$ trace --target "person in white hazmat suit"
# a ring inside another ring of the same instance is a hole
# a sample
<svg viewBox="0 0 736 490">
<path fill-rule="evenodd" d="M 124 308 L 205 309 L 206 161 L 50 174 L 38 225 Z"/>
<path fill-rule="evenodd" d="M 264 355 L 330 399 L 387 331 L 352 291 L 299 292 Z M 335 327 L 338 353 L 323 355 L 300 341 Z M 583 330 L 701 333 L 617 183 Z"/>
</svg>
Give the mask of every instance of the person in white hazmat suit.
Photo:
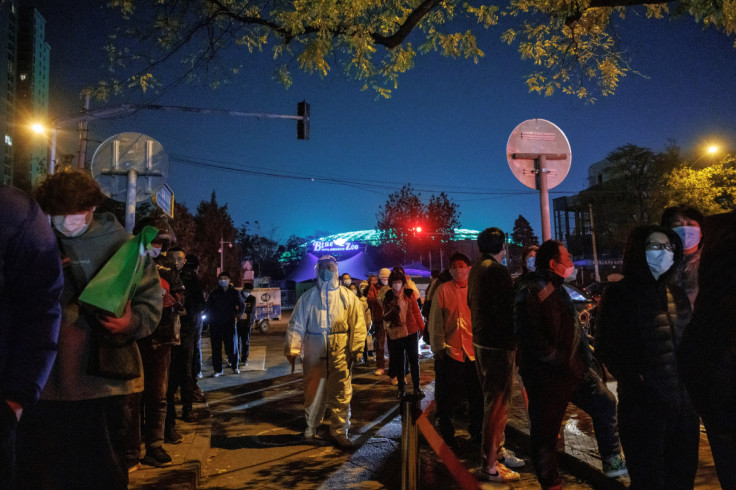
<svg viewBox="0 0 736 490">
<path fill-rule="evenodd" d="M 287 329 L 285 343 L 285 354 L 292 364 L 300 355 L 303 359 L 306 429 L 304 435 L 306 439 L 313 439 L 327 409 L 331 408 L 330 427 L 330 436 L 341 447 L 353 447 L 348 435 L 350 411 L 350 403 L 352 396 L 351 373 L 352 366 L 362 358 L 367 333 L 362 306 L 357 296 L 347 288 L 339 284 L 337 262 L 333 256 L 322 256 L 316 266 L 317 284 L 302 295 L 296 305 Z"/>
</svg>

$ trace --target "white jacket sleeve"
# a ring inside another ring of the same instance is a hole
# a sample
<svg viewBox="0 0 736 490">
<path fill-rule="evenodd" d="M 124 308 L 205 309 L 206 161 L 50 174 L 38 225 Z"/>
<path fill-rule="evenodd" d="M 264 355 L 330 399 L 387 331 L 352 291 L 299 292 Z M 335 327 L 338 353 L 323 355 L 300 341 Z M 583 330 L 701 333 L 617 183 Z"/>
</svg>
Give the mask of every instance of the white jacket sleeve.
<svg viewBox="0 0 736 490">
<path fill-rule="evenodd" d="M 311 290 L 301 296 L 294 309 L 286 331 L 284 353 L 286 356 L 293 355 L 297 356 L 301 355 L 303 341 L 309 316 L 308 311 L 307 301 L 303 301 L 307 295 L 311 292 Z"/>
</svg>

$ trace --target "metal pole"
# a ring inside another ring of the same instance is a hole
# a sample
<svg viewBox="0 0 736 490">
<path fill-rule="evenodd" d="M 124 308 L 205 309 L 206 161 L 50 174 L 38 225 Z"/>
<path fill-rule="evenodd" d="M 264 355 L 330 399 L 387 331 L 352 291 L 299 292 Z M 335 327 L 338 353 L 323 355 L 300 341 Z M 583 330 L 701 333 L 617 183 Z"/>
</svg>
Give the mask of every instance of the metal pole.
<svg viewBox="0 0 736 490">
<path fill-rule="evenodd" d="M 551 239 L 551 229 L 549 203 L 549 195 L 547 177 L 548 170 L 546 168 L 546 155 L 540 155 L 535 161 L 538 180 L 538 186 L 540 194 L 540 202 L 542 225 L 542 232 L 543 242 Z"/>
<path fill-rule="evenodd" d="M 419 406 L 419 401 L 412 396 L 407 396 L 401 399 L 402 427 L 402 438 L 401 442 L 402 460 L 402 490 L 414 490 L 419 488 L 419 461 L 418 438 L 417 417 L 421 412 Z"/>
<path fill-rule="evenodd" d="M 220 263 L 220 272 L 221 274 L 223 270 L 224 272 L 224 238 L 222 234 L 221 233 L 220 250 L 220 254 L 221 258 Z"/>
<path fill-rule="evenodd" d="M 137 173 L 135 169 L 130 169 L 127 174 L 127 186 L 126 205 L 125 228 L 127 232 L 132 234 L 135 224 L 136 202 L 136 195 Z"/>
<path fill-rule="evenodd" d="M 77 168 L 81 169 L 85 169 L 86 158 L 88 126 L 88 121 L 85 119 L 84 121 L 80 122 L 79 126 L 80 132 L 80 136 L 79 155 Z M 85 101 L 84 112 L 87 113 L 89 109 L 90 101 L 90 96 L 88 93 L 85 97 Z"/>
<path fill-rule="evenodd" d="M 599 266 L 598 262 L 596 241 L 593 212 L 592 204 L 589 204 L 590 223 L 592 240 L 593 254 L 594 265 L 595 277 L 595 281 L 600 282 Z"/>
<path fill-rule="evenodd" d="M 56 170 L 56 144 L 57 140 L 58 128 L 53 126 L 51 133 L 50 159 L 49 172 L 50 176 L 54 174 Z"/>
</svg>

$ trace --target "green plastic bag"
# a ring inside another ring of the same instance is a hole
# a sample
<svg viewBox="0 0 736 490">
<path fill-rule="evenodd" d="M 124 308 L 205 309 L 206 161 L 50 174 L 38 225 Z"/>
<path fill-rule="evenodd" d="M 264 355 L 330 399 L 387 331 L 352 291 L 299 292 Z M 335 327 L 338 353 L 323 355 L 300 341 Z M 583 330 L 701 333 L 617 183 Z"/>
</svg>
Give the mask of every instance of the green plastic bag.
<svg viewBox="0 0 736 490">
<path fill-rule="evenodd" d="M 79 302 L 94 311 L 118 318 L 122 316 L 126 305 L 129 299 L 133 294 L 142 276 L 146 257 L 146 249 L 158 233 L 157 228 L 150 226 L 145 226 L 140 233 L 125 243 L 121 247 L 89 282 L 80 295 Z"/>
</svg>

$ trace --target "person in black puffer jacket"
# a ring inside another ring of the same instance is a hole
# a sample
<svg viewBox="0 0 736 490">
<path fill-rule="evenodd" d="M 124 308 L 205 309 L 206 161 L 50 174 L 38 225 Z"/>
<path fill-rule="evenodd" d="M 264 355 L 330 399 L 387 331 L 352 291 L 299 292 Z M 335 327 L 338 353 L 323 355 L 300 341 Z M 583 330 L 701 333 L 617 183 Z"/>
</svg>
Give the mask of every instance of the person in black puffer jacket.
<svg viewBox="0 0 736 490">
<path fill-rule="evenodd" d="M 683 257 L 681 241 L 674 231 L 660 226 L 641 226 L 630 233 L 623 260 L 624 279 L 609 286 L 603 296 L 599 315 L 596 353 L 618 381 L 619 406 L 618 411 L 620 435 L 629 470 L 632 489 L 658 489 L 693 488 L 698 461 L 699 420 L 680 377 L 675 353 L 684 328 L 691 320 L 691 305 L 684 290 L 670 281 Z"/>
</svg>

